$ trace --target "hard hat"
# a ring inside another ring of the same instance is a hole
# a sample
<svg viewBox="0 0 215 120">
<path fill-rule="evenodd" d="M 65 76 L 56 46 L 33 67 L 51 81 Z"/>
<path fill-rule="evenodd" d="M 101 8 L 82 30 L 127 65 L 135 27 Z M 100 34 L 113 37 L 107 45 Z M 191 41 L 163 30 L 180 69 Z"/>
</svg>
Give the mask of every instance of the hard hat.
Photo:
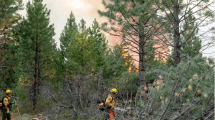
<svg viewBox="0 0 215 120">
<path fill-rule="evenodd" d="M 110 92 L 115 93 L 117 93 L 117 89 L 115 88 L 114 88 L 110 90 Z"/>
<path fill-rule="evenodd" d="M 11 94 L 12 92 L 12 91 L 8 89 L 7 91 L 6 89 L 6 94 Z"/>
</svg>

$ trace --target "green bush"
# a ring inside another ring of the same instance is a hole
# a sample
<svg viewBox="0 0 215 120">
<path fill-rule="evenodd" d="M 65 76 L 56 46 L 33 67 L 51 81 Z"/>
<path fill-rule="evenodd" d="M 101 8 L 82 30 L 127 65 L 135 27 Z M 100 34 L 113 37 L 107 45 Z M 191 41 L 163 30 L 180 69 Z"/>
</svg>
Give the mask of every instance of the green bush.
<svg viewBox="0 0 215 120">
<path fill-rule="evenodd" d="M 27 88 L 23 86 L 16 86 L 16 87 L 13 91 L 13 95 L 14 95 L 18 97 L 18 101 L 26 101 L 26 100 L 28 96 L 27 97 L 28 88 Z"/>
<path fill-rule="evenodd" d="M 116 78 L 116 79 L 115 83 L 118 90 L 125 90 L 125 89 L 129 91 L 132 90 L 136 90 L 138 86 L 137 85 L 139 79 L 138 78 L 138 73 L 130 73 L 130 74 L 126 72 L 124 72 L 120 77 Z"/>
</svg>

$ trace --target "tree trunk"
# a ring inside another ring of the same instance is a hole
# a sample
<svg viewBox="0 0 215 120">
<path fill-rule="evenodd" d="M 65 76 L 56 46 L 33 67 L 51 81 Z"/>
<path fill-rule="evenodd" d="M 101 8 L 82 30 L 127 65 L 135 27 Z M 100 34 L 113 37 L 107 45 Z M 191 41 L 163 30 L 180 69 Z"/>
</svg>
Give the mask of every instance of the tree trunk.
<svg viewBox="0 0 215 120">
<path fill-rule="evenodd" d="M 38 87 L 39 73 L 39 63 L 38 59 L 39 55 L 38 57 L 39 48 L 38 39 L 38 35 L 37 33 L 36 39 L 36 43 L 35 58 L 35 73 L 34 77 L 35 77 L 34 85 L 34 89 L 33 104 L 33 110 L 36 111 L 38 106 L 37 105 L 37 101 Z"/>
<path fill-rule="evenodd" d="M 144 27 L 142 24 L 139 30 L 139 85 L 141 88 L 145 86 L 146 85 L 145 74 L 145 69 L 146 71 L 145 66 L 145 53 L 144 49 L 145 47 L 145 43 L 144 38 L 145 40 L 144 31 Z"/>
<path fill-rule="evenodd" d="M 102 89 L 101 85 L 100 74 L 98 74 L 97 77 L 97 91 L 98 97 L 101 101 L 102 99 Z"/>
<path fill-rule="evenodd" d="M 176 67 L 180 62 L 181 58 L 179 57 L 181 56 L 180 53 L 180 42 L 179 44 L 180 40 L 179 25 L 179 5 L 178 0 L 174 0 L 174 6 L 173 10 L 174 18 L 174 27 L 173 25 L 174 29 L 174 53 L 173 62 Z"/>
</svg>

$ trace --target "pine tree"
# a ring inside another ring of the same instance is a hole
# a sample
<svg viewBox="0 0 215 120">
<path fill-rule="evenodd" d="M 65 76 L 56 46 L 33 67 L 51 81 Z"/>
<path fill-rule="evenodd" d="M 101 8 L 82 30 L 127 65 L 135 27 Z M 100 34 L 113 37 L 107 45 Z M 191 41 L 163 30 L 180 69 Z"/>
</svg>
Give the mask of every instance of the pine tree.
<svg viewBox="0 0 215 120">
<path fill-rule="evenodd" d="M 183 56 L 183 51 L 187 48 L 192 49 L 196 49 L 198 52 L 200 49 L 200 44 L 198 39 L 200 39 L 202 41 L 207 41 L 209 45 L 210 44 L 214 42 L 213 36 L 207 33 L 211 33 L 214 32 L 213 26 L 208 25 L 214 23 L 214 13 L 211 9 L 212 6 L 214 2 L 209 0 L 187 0 L 189 1 L 181 0 L 166 0 L 164 1 L 159 1 L 154 4 L 158 7 L 159 11 L 159 15 L 158 24 L 162 25 L 164 29 L 163 33 L 159 34 L 160 35 L 169 34 L 170 38 L 166 38 L 166 39 L 170 39 L 169 42 L 165 42 L 165 44 L 167 44 L 172 47 L 173 47 L 173 54 L 172 56 L 174 65 L 177 66 L 180 62 Z M 206 30 L 204 32 L 204 29 L 200 35 L 198 31 L 202 26 L 207 26 Z M 196 48 L 190 46 L 195 45 Z M 191 51 L 188 53 L 191 54 Z M 206 40 L 209 39 L 210 41 Z M 197 37 L 194 36 L 198 36 L 198 38 Z M 204 33 L 206 34 L 201 34 Z M 201 48 L 202 50 L 202 45 Z"/>
<path fill-rule="evenodd" d="M 23 18 L 23 20 L 17 27 L 17 32 L 19 39 L 18 45 L 19 47 L 19 52 L 16 57 L 19 57 L 21 70 L 23 70 L 24 74 L 29 74 L 29 76 L 34 76 L 33 80 L 30 78 L 33 82 L 33 110 L 37 110 L 38 106 L 37 100 L 38 92 L 38 87 L 41 83 L 41 80 L 43 80 L 49 75 L 45 74 L 47 70 L 53 70 L 51 65 L 52 63 L 55 51 L 55 45 L 53 37 L 55 34 L 53 25 L 50 25 L 49 20 L 50 10 L 49 10 L 45 7 L 47 6 L 42 4 L 42 0 L 38 1 L 39 0 L 34 0 L 32 3 L 28 2 L 26 6 L 27 10 L 27 19 Z"/>
<path fill-rule="evenodd" d="M 0 5 L 0 79 L 1 83 L 0 87 L 8 88 L 6 87 L 12 87 L 12 85 L 16 85 L 17 84 L 13 84 L 17 82 L 15 78 L 14 66 L 16 61 L 16 58 L 14 57 L 15 51 L 15 47 L 13 44 L 16 42 L 13 37 L 12 31 L 13 27 L 18 20 L 20 19 L 20 15 L 16 13 L 18 12 L 17 11 L 22 9 L 22 1 L 20 0 L 1 0 L 0 3 L 1 7 Z"/>
<path fill-rule="evenodd" d="M 97 21 L 96 22 L 96 18 L 93 22 L 92 26 L 89 29 L 89 34 L 92 39 L 95 39 L 94 50 L 98 56 L 96 59 L 97 68 L 95 68 L 95 71 L 98 71 L 98 68 L 104 65 L 104 61 L 105 57 L 104 53 L 106 52 L 107 48 L 106 38 L 102 32 L 101 33 L 101 29 Z"/>
<path fill-rule="evenodd" d="M 65 64 L 68 62 L 68 58 L 70 54 L 68 50 L 69 45 L 72 45 L 73 40 L 74 42 L 75 36 L 78 32 L 78 27 L 75 21 L 75 18 L 72 12 L 71 11 L 70 16 L 67 20 L 67 22 L 64 28 L 64 29 L 61 34 L 60 39 L 60 50 L 58 50 L 57 57 L 55 58 L 56 68 L 56 79 L 60 79 L 65 78 L 66 68 L 69 66 Z"/>
<path fill-rule="evenodd" d="M 139 63 L 139 85 L 141 90 L 143 90 L 143 88 L 146 84 L 146 68 L 147 62 L 152 61 L 153 61 L 153 57 L 145 57 L 150 54 L 153 49 L 149 49 L 151 45 L 146 43 L 151 42 L 153 34 L 159 30 L 160 26 L 156 26 L 154 23 L 156 16 L 155 17 L 157 10 L 155 6 L 154 8 L 154 2 L 155 4 L 156 0 L 143 0 L 145 1 L 137 0 L 110 0 L 107 5 L 107 3 L 103 0 L 103 4 L 107 9 L 107 11 L 98 11 L 101 16 L 105 16 L 109 19 L 110 27 L 107 27 L 108 23 L 103 23 L 102 27 L 104 31 L 108 32 L 111 35 L 120 37 L 123 42 L 124 40 L 126 44 L 127 42 L 127 46 L 125 47 L 128 51 L 138 55 L 140 60 L 136 61 Z"/>
<path fill-rule="evenodd" d="M 92 26 L 93 27 L 86 28 L 86 22 L 82 19 L 78 25 L 76 24 L 75 19 L 75 18 L 72 13 L 71 13 L 70 17 L 61 35 L 60 42 L 61 40 L 61 51 L 60 49 L 61 54 L 61 58 L 58 57 L 59 61 L 64 61 L 62 65 L 62 70 L 65 71 L 61 73 L 66 73 L 69 77 L 71 74 L 78 73 L 83 73 L 83 70 L 87 68 L 89 70 L 84 70 L 87 73 L 91 73 L 91 69 L 93 72 L 97 72 L 99 68 L 100 65 L 101 67 L 104 63 L 104 54 L 107 48 L 107 46 L 105 40 L 105 36 L 101 33 L 100 28 L 97 21 L 95 19 Z"/>
<path fill-rule="evenodd" d="M 82 69 L 81 71 L 83 72 L 83 69 L 89 69 L 86 71 L 84 70 L 86 73 L 92 69 L 92 71 L 96 72 L 98 69 L 98 67 L 103 65 L 104 55 L 105 52 L 107 47 L 106 46 L 105 39 L 104 35 L 100 32 L 100 29 L 96 20 L 94 22 L 91 28 L 86 28 L 86 22 L 82 19 L 79 24 L 78 27 L 79 31 L 75 36 L 74 35 L 75 39 L 70 39 L 72 40 L 69 45 L 68 50 L 69 57 L 68 55 L 68 61 L 72 60 L 74 64 L 75 63 Z"/>
<path fill-rule="evenodd" d="M 66 48 L 67 48 L 69 44 L 73 44 L 72 43 L 69 43 L 73 41 L 72 39 L 74 39 L 76 33 L 78 33 L 78 27 L 75 21 L 75 18 L 72 12 L 71 11 L 70 15 L 69 19 L 68 19 L 63 31 L 62 31 L 60 39 L 61 44 L 60 47 L 62 52 L 66 52 Z"/>
</svg>

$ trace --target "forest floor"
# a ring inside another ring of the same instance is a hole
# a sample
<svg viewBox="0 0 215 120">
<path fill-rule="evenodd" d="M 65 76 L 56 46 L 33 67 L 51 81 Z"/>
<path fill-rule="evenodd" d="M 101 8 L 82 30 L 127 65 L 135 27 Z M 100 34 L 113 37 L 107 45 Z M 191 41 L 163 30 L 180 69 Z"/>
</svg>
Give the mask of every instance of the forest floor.
<svg viewBox="0 0 215 120">
<path fill-rule="evenodd" d="M 30 120 L 34 118 L 37 118 L 29 115 L 24 115 L 20 117 L 21 116 L 15 115 L 11 115 L 11 120 Z M 2 119 L 2 116 L 0 116 L 0 120 Z"/>
<path fill-rule="evenodd" d="M 11 118 L 11 120 L 15 120 L 18 116 L 16 115 L 12 115 Z M 0 120 L 2 119 L 2 116 L 0 116 Z"/>
</svg>

